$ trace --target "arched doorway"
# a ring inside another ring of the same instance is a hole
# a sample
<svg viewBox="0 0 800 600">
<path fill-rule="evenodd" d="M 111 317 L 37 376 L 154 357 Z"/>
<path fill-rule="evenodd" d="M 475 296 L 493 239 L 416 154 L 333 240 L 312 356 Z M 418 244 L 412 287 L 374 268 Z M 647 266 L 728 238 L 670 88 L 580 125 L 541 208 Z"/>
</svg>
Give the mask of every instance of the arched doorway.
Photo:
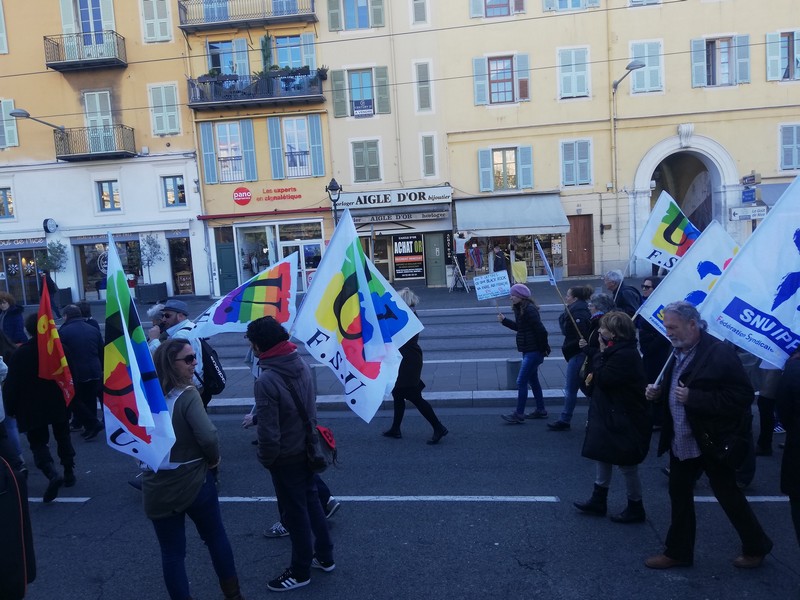
<svg viewBox="0 0 800 600">
<path fill-rule="evenodd" d="M 665 191 L 673 197 L 693 224 L 703 231 L 713 219 L 719 221 L 737 242 L 742 243 L 747 233 L 744 228 L 746 222 L 730 221 L 728 217 L 728 207 L 741 205 L 741 185 L 735 162 L 726 149 L 716 141 L 702 135 L 694 135 L 692 124 L 678 125 L 678 135 L 663 140 L 651 148 L 642 159 L 637 169 L 634 181 L 634 192 L 630 195 L 631 225 L 633 245 L 639 237 L 661 192 Z M 650 274 L 652 268 L 649 262 L 642 260 L 635 260 L 633 273 Z"/>
</svg>

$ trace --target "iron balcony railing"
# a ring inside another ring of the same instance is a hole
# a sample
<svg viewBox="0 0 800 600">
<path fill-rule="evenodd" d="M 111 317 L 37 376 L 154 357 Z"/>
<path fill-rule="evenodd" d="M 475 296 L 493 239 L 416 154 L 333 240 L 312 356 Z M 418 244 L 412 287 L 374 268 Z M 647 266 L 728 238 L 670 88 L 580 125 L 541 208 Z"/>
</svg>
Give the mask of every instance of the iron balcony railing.
<svg viewBox="0 0 800 600">
<path fill-rule="evenodd" d="M 46 66 L 55 70 L 62 71 L 116 67 L 127 67 L 127 62 L 125 38 L 110 29 L 98 32 L 56 35 L 44 37 L 44 45 Z"/>
<path fill-rule="evenodd" d="M 230 157 L 218 157 L 217 161 L 219 169 L 219 179 L 220 183 L 240 182 L 244 180 L 244 162 L 242 156 L 234 156 Z"/>
<path fill-rule="evenodd" d="M 214 77 L 203 76 L 197 79 L 188 80 L 189 108 L 200 110 L 230 106 L 240 106 L 244 105 L 259 106 L 274 104 L 285 104 L 317 102 L 324 102 L 321 80 L 316 72 L 305 75 L 289 75 L 277 70 L 261 76 L 247 76 L 225 75 Z"/>
<path fill-rule="evenodd" d="M 245 24 L 252 26 L 274 23 L 298 22 L 314 22 L 318 20 L 315 11 L 315 0 L 178 0 L 179 27 L 186 31 L 198 31 L 239 24 Z"/>
<path fill-rule="evenodd" d="M 123 125 L 109 125 L 110 126 L 73 128 L 63 130 L 54 130 L 55 148 L 56 158 L 65 161 L 77 161 L 132 157 L 136 155 L 134 135 L 134 130 L 130 127 Z"/>
<path fill-rule="evenodd" d="M 285 151 L 286 163 L 286 174 L 288 178 L 305 177 L 309 177 L 312 175 L 312 171 L 310 157 L 310 151 Z"/>
</svg>

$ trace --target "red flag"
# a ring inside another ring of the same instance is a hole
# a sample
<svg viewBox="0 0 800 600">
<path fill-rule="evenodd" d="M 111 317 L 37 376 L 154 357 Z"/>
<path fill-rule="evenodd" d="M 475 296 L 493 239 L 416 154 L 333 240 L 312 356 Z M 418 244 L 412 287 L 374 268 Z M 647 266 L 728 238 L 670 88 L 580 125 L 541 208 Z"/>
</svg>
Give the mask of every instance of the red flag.
<svg viewBox="0 0 800 600">
<path fill-rule="evenodd" d="M 64 396 L 67 407 L 75 394 L 73 380 L 64 352 L 60 338 L 53 319 L 49 293 L 44 275 L 42 281 L 42 292 L 39 307 L 37 325 L 37 340 L 39 363 L 39 369 L 38 376 L 43 379 L 53 380 L 58 384 Z"/>
</svg>

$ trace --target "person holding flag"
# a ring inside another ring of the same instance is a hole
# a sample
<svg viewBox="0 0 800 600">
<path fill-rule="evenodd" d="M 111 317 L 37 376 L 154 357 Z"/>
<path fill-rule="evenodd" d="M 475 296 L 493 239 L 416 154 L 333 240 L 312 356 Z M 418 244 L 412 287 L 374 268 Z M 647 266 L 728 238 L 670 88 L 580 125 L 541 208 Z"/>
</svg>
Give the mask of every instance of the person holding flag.
<svg viewBox="0 0 800 600">
<path fill-rule="evenodd" d="M 52 318 L 31 313 L 25 318 L 25 328 L 30 337 L 11 357 L 8 364 L 8 374 L 3 387 L 3 396 L 7 414 L 16 417 L 19 431 L 26 433 L 36 466 L 49 480 L 42 499 L 46 503 L 52 502 L 57 496 L 62 485 L 69 487 L 75 484 L 74 465 L 75 452 L 71 442 L 67 406 L 64 393 L 55 380 L 40 377 L 42 351 L 52 338 L 48 326 L 52 326 L 52 334 L 58 339 Z M 48 445 L 51 431 L 56 441 L 58 455 L 64 470 L 63 474 L 56 468 Z M 57 347 L 63 358 L 63 350 L 59 342 Z"/>
<path fill-rule="evenodd" d="M 616 307 L 632 317 L 633 317 L 643 302 L 640 292 L 635 287 L 625 284 L 622 271 L 618 270 L 612 270 L 607 272 L 604 278 L 604 286 L 613 297 Z"/>
</svg>

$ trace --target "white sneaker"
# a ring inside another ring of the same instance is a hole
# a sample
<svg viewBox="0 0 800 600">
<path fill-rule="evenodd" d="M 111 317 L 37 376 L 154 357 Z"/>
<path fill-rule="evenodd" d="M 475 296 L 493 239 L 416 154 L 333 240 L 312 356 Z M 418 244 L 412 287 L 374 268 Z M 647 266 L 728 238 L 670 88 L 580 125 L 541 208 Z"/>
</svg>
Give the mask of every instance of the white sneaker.
<svg viewBox="0 0 800 600">
<path fill-rule="evenodd" d="M 289 531 L 285 529 L 280 521 L 278 521 L 270 528 L 264 532 L 264 536 L 268 538 L 276 538 L 285 537 L 289 535 Z"/>
</svg>

